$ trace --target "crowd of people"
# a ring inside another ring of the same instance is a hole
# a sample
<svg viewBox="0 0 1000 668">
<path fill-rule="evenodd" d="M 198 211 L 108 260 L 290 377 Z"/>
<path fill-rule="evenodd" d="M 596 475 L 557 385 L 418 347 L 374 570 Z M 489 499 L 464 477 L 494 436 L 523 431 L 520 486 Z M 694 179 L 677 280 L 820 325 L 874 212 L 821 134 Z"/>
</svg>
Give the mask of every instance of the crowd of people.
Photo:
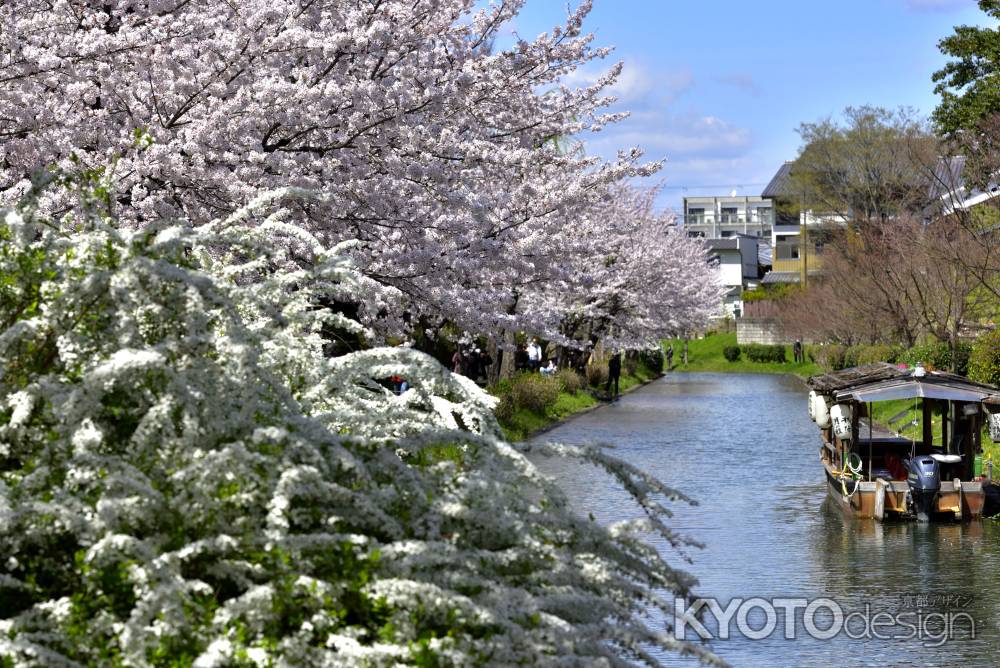
<svg viewBox="0 0 1000 668">
<path fill-rule="evenodd" d="M 490 371 L 494 363 L 493 357 L 485 350 L 479 347 L 459 346 L 454 352 L 451 358 L 451 367 L 452 371 L 472 379 L 479 383 L 484 384 L 489 381 Z M 555 355 L 548 354 L 537 338 L 533 338 L 527 342 L 519 344 L 515 350 L 513 358 L 515 372 L 536 372 L 546 375 L 554 375 L 559 369 Z"/>
</svg>

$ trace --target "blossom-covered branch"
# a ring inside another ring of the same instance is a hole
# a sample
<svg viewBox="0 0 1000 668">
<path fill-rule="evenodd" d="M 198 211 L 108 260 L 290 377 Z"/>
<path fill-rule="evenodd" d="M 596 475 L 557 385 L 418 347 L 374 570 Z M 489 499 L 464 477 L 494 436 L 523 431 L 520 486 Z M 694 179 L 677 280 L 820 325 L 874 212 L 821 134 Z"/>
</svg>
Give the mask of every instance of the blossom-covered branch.
<svg viewBox="0 0 1000 668">
<path fill-rule="evenodd" d="M 267 190 L 293 185 L 325 194 L 288 211 L 288 222 L 309 229 L 328 245 L 354 239 L 349 255 L 364 276 L 397 289 L 405 309 L 365 308 L 363 318 L 379 333 L 400 333 L 417 318 L 453 322 L 466 331 L 494 336 L 506 329 L 527 329 L 551 337 L 559 336 L 558 320 L 538 318 L 539 309 L 510 308 L 516 297 L 540 285 L 556 292 L 580 270 L 560 250 L 587 243 L 589 257 L 616 243 L 616 231 L 599 224 L 623 179 L 651 174 L 659 165 L 640 163 L 641 151 L 625 149 L 611 162 L 562 147 L 565 139 L 584 136 L 624 117 L 607 111 L 609 90 L 622 68 L 617 64 L 591 86 L 569 86 L 566 76 L 609 55 L 582 28 L 592 3 L 586 0 L 550 32 L 499 49 L 496 45 L 525 2 L 506 0 L 485 7 L 470 0 L 405 0 L 301 2 L 297 0 L 108 2 L 13 0 L 0 4 L 0 46 L 7 55 L 0 64 L 0 192 L 9 204 L 24 193 L 33 170 L 53 165 L 63 169 L 101 169 L 113 162 L 118 217 L 133 226 L 180 218 L 199 225 L 227 215 Z M 628 262 L 643 263 L 665 301 L 658 310 L 617 309 L 620 331 L 648 332 L 691 319 L 692 309 L 673 306 L 691 301 L 700 277 L 684 252 L 667 251 L 661 260 L 634 253 Z"/>
</svg>

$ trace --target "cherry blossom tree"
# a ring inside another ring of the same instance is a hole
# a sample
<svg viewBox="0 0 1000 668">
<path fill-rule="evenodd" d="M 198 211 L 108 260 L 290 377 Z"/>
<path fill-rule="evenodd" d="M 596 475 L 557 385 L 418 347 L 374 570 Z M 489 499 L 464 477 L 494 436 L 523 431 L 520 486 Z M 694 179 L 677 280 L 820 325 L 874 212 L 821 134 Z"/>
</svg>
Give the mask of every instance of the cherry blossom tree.
<svg viewBox="0 0 1000 668">
<path fill-rule="evenodd" d="M 295 212 L 295 218 L 328 241 L 359 240 L 351 253 L 365 274 L 405 292 L 413 308 L 486 330 L 492 311 L 485 308 L 521 276 L 539 276 L 535 243 L 556 231 L 574 208 L 598 197 L 608 183 L 643 172 L 634 151 L 615 163 L 559 151 L 553 139 L 599 129 L 618 116 L 600 113 L 609 100 L 602 93 L 618 74 L 617 66 L 592 87 L 569 89 L 559 79 L 578 66 L 608 54 L 580 31 L 590 3 L 572 13 L 563 27 L 494 54 L 490 48 L 503 25 L 513 19 L 524 3 L 507 1 L 473 12 L 471 1 L 301 2 L 297 0 L 131 2 L 5 2 L 0 10 L 6 59 L 0 72 L 0 134 L 5 140 L 0 182 L 12 195 L 22 191 L 32 170 L 49 163 L 71 168 L 71 159 L 93 169 L 115 160 L 122 216 L 136 224 L 182 216 L 198 224 L 229 213 L 264 190 L 289 185 L 323 191 L 326 197 Z M 134 150 L 135 138 L 152 143 L 145 151 Z"/>
<path fill-rule="evenodd" d="M 503 0 L 482 8 L 472 0 L 382 0 L 350 1 L 252 0 L 236 3 L 219 0 L 108 0 L 104 2 L 15 0 L 0 4 L 0 41 L 5 57 L 0 63 L 0 188 L 9 202 L 25 191 L 32 171 L 44 166 L 98 169 L 112 164 L 118 215 L 125 223 L 142 226 L 181 216 L 197 225 L 228 214 L 265 190 L 292 185 L 325 194 L 288 212 L 289 221 L 310 230 L 326 243 L 355 240 L 348 253 L 367 277 L 400 290 L 408 318 L 446 319 L 479 334 L 532 325 L 543 335 L 559 333 L 525 319 L 526 310 L 508 307 L 531 286 L 564 282 L 565 258 L 551 252 L 553 240 L 576 237 L 600 248 L 610 241 L 599 227 L 580 228 L 596 206 L 605 210 L 609 189 L 623 179 L 650 174 L 657 166 L 639 164 L 641 153 L 633 148 L 609 163 L 580 151 L 562 151 L 560 138 L 584 136 L 622 118 L 605 111 L 611 100 L 606 93 L 621 69 L 615 65 L 592 86 L 566 86 L 566 75 L 609 54 L 582 31 L 591 3 L 586 0 L 552 31 L 502 49 L 495 46 L 525 0 Z M 401 330 L 404 310 L 366 304 L 360 315 L 381 332 Z M 667 297 L 681 301 L 690 281 L 668 281 L 680 294 Z M 665 321 L 682 318 L 663 309 Z M 51 202 L 54 211 L 72 204 Z"/>
<path fill-rule="evenodd" d="M 676 225 L 674 214 L 659 214 L 655 206 L 656 189 L 639 189 L 623 185 L 611 189 L 603 201 L 590 208 L 574 232 L 554 244 L 556 251 L 568 260 L 562 286 L 555 290 L 541 289 L 536 296 L 542 311 L 556 314 L 561 332 L 570 340 L 581 338 L 591 345 L 602 339 L 611 345 L 633 349 L 658 346 L 659 341 L 680 331 L 697 328 L 718 312 L 723 292 L 715 270 L 710 266 L 706 249 L 700 241 L 686 237 Z"/>
</svg>

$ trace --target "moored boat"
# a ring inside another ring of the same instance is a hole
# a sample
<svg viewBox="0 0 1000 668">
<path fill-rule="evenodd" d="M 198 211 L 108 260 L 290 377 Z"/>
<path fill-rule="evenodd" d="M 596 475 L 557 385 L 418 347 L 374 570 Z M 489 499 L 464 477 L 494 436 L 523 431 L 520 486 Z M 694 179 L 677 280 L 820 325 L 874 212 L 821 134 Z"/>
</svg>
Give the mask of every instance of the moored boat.
<svg viewBox="0 0 1000 668">
<path fill-rule="evenodd" d="M 919 365 L 911 369 L 883 363 L 812 376 L 807 382 L 810 388 L 809 411 L 824 437 L 820 452 L 829 494 L 845 512 L 859 517 L 879 519 L 968 520 L 982 517 L 985 496 L 984 485 L 989 483 L 989 473 L 983 475 L 981 434 L 988 419 L 994 439 L 1000 426 L 1000 388 L 981 384 L 951 373 L 926 370 Z M 912 401 L 912 408 L 904 411 L 909 429 L 919 425 L 919 434 L 905 436 L 871 419 L 873 403 L 894 400 Z M 935 415 L 941 420 L 935 431 Z"/>
</svg>

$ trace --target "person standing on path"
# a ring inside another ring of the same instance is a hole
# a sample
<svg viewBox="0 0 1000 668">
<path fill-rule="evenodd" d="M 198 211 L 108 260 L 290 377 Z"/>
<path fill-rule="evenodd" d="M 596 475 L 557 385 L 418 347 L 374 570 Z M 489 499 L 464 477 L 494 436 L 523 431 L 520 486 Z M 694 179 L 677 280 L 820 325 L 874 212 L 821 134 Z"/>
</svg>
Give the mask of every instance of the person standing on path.
<svg viewBox="0 0 1000 668">
<path fill-rule="evenodd" d="M 673 349 L 672 344 L 669 344 L 666 353 L 667 369 L 668 371 L 672 369 L 672 361 L 674 353 Z"/>
<path fill-rule="evenodd" d="M 606 386 L 606 392 L 610 398 L 618 397 L 619 391 L 619 383 L 621 372 L 621 356 L 620 352 L 616 352 L 610 359 L 608 365 L 608 378 Z M 614 395 L 611 395 L 611 390 L 612 382 L 614 385 Z"/>
<path fill-rule="evenodd" d="M 537 338 L 533 338 L 527 349 L 529 368 L 532 372 L 538 371 L 541 365 L 542 351 Z"/>
<path fill-rule="evenodd" d="M 793 344 L 793 355 L 795 363 L 800 363 L 804 361 L 803 349 L 801 341 L 797 338 Z"/>
<path fill-rule="evenodd" d="M 514 365 L 516 371 L 523 371 L 529 369 L 529 359 L 526 347 L 524 344 L 520 344 L 514 356 Z"/>
</svg>

